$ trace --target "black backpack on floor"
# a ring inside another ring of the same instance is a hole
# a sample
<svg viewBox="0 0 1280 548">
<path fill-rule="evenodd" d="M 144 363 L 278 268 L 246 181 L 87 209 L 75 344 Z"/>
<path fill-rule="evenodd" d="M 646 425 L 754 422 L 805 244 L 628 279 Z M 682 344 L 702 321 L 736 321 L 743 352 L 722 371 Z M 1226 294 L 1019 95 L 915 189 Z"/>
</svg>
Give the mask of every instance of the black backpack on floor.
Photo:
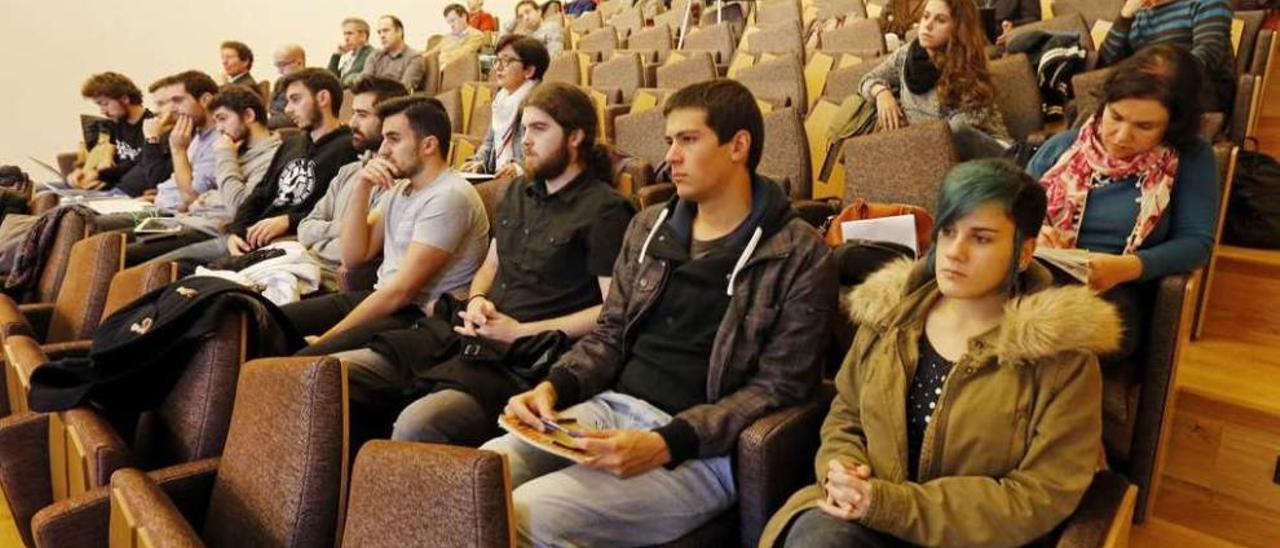
<svg viewBox="0 0 1280 548">
<path fill-rule="evenodd" d="M 1240 150 L 1224 227 L 1223 241 L 1228 244 L 1254 248 L 1280 249 L 1280 162 L 1268 155 L 1258 152 Z"/>
</svg>

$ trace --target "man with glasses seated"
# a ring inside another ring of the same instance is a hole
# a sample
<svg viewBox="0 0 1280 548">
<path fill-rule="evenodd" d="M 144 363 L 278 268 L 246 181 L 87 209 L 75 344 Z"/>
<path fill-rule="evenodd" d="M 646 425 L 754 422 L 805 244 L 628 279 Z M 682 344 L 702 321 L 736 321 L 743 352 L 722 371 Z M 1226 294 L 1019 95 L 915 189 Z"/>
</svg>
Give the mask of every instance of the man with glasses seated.
<svg viewBox="0 0 1280 548">
<path fill-rule="evenodd" d="M 550 59 L 547 50 L 539 40 L 521 35 L 509 35 L 501 40 L 495 49 L 497 53 L 493 66 L 500 88 L 492 102 L 490 127 L 482 144 L 473 156 L 462 167 L 461 171 L 492 174 L 497 178 L 506 178 L 522 175 L 523 150 L 520 145 L 523 135 L 520 119 L 521 104 L 541 79 L 549 64 Z"/>
<path fill-rule="evenodd" d="M 268 128 L 273 129 L 296 127 L 292 121 L 285 113 L 287 102 L 285 87 L 281 85 L 284 78 L 306 67 L 305 52 L 302 47 L 296 44 L 286 44 L 278 49 L 274 54 L 274 64 L 280 75 L 273 87 L 269 105 L 268 120 Z"/>
</svg>

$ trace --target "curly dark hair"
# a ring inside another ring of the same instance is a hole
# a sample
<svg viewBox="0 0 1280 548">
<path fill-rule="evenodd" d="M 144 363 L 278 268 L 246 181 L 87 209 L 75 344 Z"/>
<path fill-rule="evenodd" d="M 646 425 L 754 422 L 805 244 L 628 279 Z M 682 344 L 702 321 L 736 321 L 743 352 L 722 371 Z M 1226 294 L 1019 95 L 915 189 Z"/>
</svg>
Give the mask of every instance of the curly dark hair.
<svg viewBox="0 0 1280 548">
<path fill-rule="evenodd" d="M 991 80 L 987 62 L 986 41 L 976 5 L 973 0 L 943 0 L 950 10 L 954 23 L 951 39 L 944 50 L 937 55 L 935 61 L 941 73 L 937 86 L 938 97 L 943 105 L 955 109 L 962 109 L 994 105 L 995 87 Z"/>
<path fill-rule="evenodd" d="M 93 75 L 83 83 L 81 90 L 81 96 L 87 99 L 93 99 L 99 97 L 105 97 L 114 99 L 127 98 L 129 103 L 135 105 L 142 105 L 142 94 L 138 87 L 127 77 L 121 74 L 109 71 Z"/>
<path fill-rule="evenodd" d="M 268 119 L 265 106 L 262 98 L 255 89 L 241 85 L 227 85 L 222 87 L 209 106 L 209 110 L 212 111 L 220 107 L 225 108 L 242 117 L 245 111 L 251 111 L 258 123 L 266 124 Z"/>
</svg>

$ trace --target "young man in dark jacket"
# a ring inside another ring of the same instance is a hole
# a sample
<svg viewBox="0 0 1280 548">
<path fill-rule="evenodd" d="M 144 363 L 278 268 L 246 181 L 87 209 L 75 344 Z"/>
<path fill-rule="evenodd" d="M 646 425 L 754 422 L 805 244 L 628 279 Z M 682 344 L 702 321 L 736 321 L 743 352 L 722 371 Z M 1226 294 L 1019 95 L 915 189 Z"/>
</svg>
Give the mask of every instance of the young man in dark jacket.
<svg viewBox="0 0 1280 548">
<path fill-rule="evenodd" d="M 837 303 L 837 281 L 827 248 L 816 231 L 795 214 L 779 185 L 755 174 L 763 146 L 763 120 L 752 93 L 734 80 L 717 80 L 687 86 L 669 98 L 664 108 L 669 162 L 678 194 L 668 203 L 645 210 L 632 221 L 613 271 L 613 282 L 595 329 L 552 367 L 548 380 L 510 399 L 504 414 L 540 430 L 559 415 L 574 419 L 585 432 L 575 441 L 588 457 L 581 466 L 538 449 L 509 434 L 484 445 L 510 458 L 516 526 L 521 545 L 659 544 L 682 536 L 730 508 L 737 496 L 730 455 L 742 430 L 769 411 L 798 402 L 818 384 L 827 324 Z"/>
<path fill-rule="evenodd" d="M 127 76 L 113 72 L 105 72 L 92 75 L 81 87 L 81 96 L 95 102 L 103 116 L 111 120 L 104 129 L 108 131 L 111 143 L 114 148 L 113 165 L 97 170 L 89 171 L 77 169 L 68 176 L 69 181 L 81 187 L 91 187 L 99 184 L 107 189 L 117 187 L 125 176 L 140 166 L 139 162 L 145 142 L 143 125 L 146 120 L 155 117 L 153 113 L 143 106 L 141 92 Z M 120 189 L 133 196 L 140 195 L 143 189 L 132 192 L 130 188 Z M 92 148 L 97 143 L 85 143 L 86 147 Z"/>
<path fill-rule="evenodd" d="M 337 118 L 343 96 L 342 88 L 336 76 L 324 69 L 308 68 L 283 77 L 280 85 L 285 86 L 287 101 L 286 112 L 303 132 L 284 140 L 276 152 L 262 180 L 238 208 L 223 237 L 190 245 L 159 257 L 154 260 L 176 260 L 183 259 L 202 264 L 227 255 L 239 255 L 267 245 L 276 240 L 296 232 L 298 224 L 324 194 L 340 167 L 357 159 L 350 128 L 340 124 Z"/>
</svg>

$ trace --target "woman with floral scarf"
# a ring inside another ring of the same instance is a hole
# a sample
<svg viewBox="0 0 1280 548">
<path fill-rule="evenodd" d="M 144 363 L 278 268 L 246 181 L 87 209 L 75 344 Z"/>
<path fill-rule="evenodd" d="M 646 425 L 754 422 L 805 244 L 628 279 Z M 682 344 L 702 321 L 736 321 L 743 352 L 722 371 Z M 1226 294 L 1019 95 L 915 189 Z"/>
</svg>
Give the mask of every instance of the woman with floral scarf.
<svg viewBox="0 0 1280 548">
<path fill-rule="evenodd" d="M 1050 138 L 1026 167 L 1030 174 L 1039 179 L 1048 196 L 1048 210 L 1039 243 L 1044 247 L 1089 250 L 1089 285 L 1117 304 L 1125 318 L 1127 337 L 1120 356 L 1131 353 L 1140 329 L 1140 300 L 1134 290 L 1135 282 L 1158 279 L 1171 274 L 1190 272 L 1206 262 L 1211 251 L 1220 191 L 1219 173 L 1210 146 L 1198 137 L 1201 110 L 1196 99 L 1199 79 L 1197 64 L 1185 49 L 1168 44 L 1149 47 L 1118 65 L 1103 87 L 1100 107 L 1081 127 Z"/>
</svg>

